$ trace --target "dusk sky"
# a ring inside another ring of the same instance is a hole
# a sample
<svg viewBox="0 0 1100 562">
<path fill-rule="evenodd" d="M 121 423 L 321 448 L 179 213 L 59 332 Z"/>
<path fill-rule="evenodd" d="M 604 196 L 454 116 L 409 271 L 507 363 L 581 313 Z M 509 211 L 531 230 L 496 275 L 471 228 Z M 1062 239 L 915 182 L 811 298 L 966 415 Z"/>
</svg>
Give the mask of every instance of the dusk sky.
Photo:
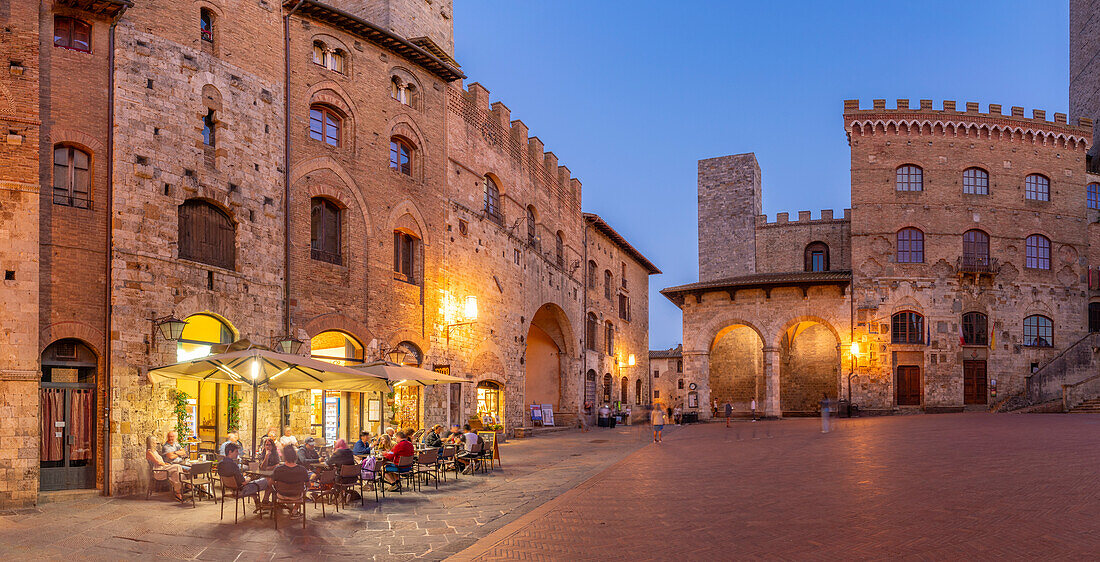
<svg viewBox="0 0 1100 562">
<path fill-rule="evenodd" d="M 668 348 L 681 342 L 681 312 L 658 292 L 662 288 L 697 281 L 696 161 L 733 153 L 755 152 L 763 171 L 763 210 L 772 220 L 777 212 L 840 210 L 849 206 L 850 161 L 842 120 L 842 100 L 858 98 L 866 108 L 874 98 L 924 100 L 978 101 L 985 112 L 989 103 L 1046 110 L 1048 115 L 1068 110 L 1068 4 L 1059 0 L 1013 1 L 675 2 L 455 0 L 456 57 L 468 77 L 490 89 L 492 101 L 503 101 L 583 184 L 583 209 L 600 214 L 665 273 L 650 278 L 650 349 Z"/>
</svg>

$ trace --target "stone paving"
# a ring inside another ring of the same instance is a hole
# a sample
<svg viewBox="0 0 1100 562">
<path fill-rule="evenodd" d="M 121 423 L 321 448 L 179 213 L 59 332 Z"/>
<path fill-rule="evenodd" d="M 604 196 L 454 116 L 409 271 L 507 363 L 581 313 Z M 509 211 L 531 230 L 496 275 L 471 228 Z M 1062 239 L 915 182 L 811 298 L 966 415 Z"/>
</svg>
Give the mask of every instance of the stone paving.
<svg viewBox="0 0 1100 562">
<path fill-rule="evenodd" d="M 714 560 L 747 559 L 812 560 L 837 559 L 1096 559 L 1100 553 L 1100 415 L 996 414 L 910 415 L 840 421 L 839 430 L 823 436 L 817 419 L 796 419 L 773 422 L 698 425 L 684 428 L 658 444 L 650 444 L 568 492 L 521 517 L 455 556 L 454 560 L 530 559 L 535 560 Z"/>
<path fill-rule="evenodd" d="M 457 552 L 532 509 L 561 494 L 650 442 L 647 426 L 621 426 L 614 429 L 596 428 L 586 433 L 566 431 L 501 444 L 502 467 L 489 474 L 476 474 L 441 483 L 438 492 L 432 484 L 419 493 L 390 494 L 378 505 L 369 492 L 364 508 L 357 503 L 335 515 L 329 505 L 326 519 L 309 504 L 306 530 L 302 530 L 300 521 L 281 518 L 278 532 L 270 519 L 259 520 L 250 512 L 235 526 L 228 502 L 225 521 L 219 520 L 219 505 L 201 501 L 196 509 L 174 503 L 163 493 L 150 499 L 89 496 L 79 500 L 43 504 L 34 509 L 0 513 L 0 558 L 112 560 L 154 557 L 207 560 L 248 560 L 342 558 L 369 560 L 441 559 Z"/>
</svg>

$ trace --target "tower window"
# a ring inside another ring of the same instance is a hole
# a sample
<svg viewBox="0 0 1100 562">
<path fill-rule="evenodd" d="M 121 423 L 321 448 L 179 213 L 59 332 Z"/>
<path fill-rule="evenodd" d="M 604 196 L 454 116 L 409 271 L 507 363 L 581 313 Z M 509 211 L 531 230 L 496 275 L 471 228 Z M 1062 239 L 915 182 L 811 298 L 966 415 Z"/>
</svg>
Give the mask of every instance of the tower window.
<svg viewBox="0 0 1100 562">
<path fill-rule="evenodd" d="M 82 52 L 90 52 L 90 34 L 91 26 L 83 21 L 74 18 L 61 16 L 54 17 L 54 45 Z"/>
<path fill-rule="evenodd" d="M 896 187 L 897 191 L 923 191 L 923 171 L 919 166 L 908 164 L 897 168 L 896 173 Z"/>
<path fill-rule="evenodd" d="M 1045 201 L 1049 201 L 1049 195 L 1050 183 L 1048 177 L 1038 174 L 1031 174 L 1025 178 L 1025 198 L 1029 200 Z"/>
</svg>

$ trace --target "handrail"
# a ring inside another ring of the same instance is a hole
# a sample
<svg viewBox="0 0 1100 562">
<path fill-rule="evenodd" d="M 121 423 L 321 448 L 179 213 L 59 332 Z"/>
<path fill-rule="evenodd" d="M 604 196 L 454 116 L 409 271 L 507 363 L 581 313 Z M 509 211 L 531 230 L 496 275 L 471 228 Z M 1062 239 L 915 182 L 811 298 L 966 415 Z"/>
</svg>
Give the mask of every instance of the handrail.
<svg viewBox="0 0 1100 562">
<path fill-rule="evenodd" d="M 1071 389 L 1083 384 L 1100 378 L 1100 373 L 1099 373 L 1088 378 L 1082 380 L 1075 383 L 1067 384 L 1062 384 L 1063 392 L 1067 389 Z"/>
</svg>

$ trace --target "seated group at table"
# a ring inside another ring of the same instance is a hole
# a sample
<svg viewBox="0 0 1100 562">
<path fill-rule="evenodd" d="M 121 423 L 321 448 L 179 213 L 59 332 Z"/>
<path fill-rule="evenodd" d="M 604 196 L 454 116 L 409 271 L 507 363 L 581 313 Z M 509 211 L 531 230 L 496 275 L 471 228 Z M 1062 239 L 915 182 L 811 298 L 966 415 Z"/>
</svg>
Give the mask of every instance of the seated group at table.
<svg viewBox="0 0 1100 562">
<path fill-rule="evenodd" d="M 147 445 L 146 456 L 152 470 L 166 472 L 173 491 L 174 497 L 177 501 L 183 501 L 182 492 L 182 474 L 188 465 L 186 447 L 179 444 L 176 431 L 169 431 L 164 445 L 158 450 L 156 438 L 152 436 L 147 437 Z"/>
</svg>

